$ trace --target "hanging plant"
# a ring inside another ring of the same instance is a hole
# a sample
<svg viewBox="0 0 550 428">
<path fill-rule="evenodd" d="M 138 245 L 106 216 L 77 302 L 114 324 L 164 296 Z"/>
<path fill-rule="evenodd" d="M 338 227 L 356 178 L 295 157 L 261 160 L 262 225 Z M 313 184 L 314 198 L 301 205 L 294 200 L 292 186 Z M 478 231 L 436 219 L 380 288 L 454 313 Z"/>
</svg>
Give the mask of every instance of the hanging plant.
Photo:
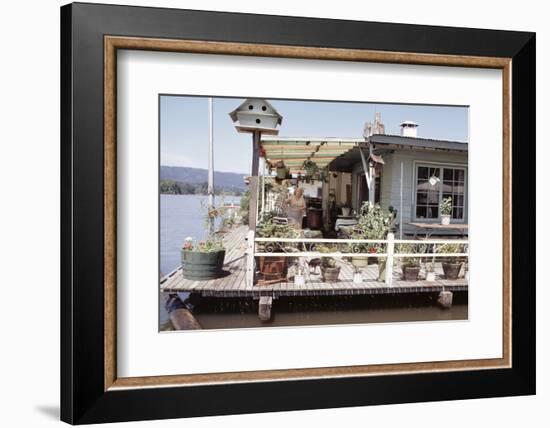
<svg viewBox="0 0 550 428">
<path fill-rule="evenodd" d="M 277 179 L 282 180 L 287 178 L 289 171 L 283 161 L 279 161 L 276 165 Z"/>
<path fill-rule="evenodd" d="M 311 178 L 317 173 L 318 169 L 318 167 L 316 163 L 310 160 L 306 160 L 303 164 L 303 168 L 305 172 L 307 178 Z"/>
</svg>

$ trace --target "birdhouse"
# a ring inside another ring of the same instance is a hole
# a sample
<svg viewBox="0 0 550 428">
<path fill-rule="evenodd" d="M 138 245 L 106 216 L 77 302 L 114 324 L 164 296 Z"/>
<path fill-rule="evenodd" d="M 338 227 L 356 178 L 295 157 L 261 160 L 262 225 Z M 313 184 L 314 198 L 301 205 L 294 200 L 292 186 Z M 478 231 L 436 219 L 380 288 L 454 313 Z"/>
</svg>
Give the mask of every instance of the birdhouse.
<svg viewBox="0 0 550 428">
<path fill-rule="evenodd" d="M 263 99 L 246 99 L 243 103 L 229 114 L 235 125 L 238 132 L 249 133 L 260 132 L 263 134 L 277 135 L 278 131 L 277 127 L 282 123 L 282 117 L 270 103 Z"/>
</svg>

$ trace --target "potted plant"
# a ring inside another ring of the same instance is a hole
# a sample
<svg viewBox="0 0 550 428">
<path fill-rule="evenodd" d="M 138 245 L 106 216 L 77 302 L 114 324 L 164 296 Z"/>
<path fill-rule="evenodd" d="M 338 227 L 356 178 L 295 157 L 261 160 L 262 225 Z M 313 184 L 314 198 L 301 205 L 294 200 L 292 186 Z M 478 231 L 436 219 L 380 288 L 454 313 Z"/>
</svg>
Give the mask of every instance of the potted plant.
<svg viewBox="0 0 550 428">
<path fill-rule="evenodd" d="M 283 180 L 287 178 L 289 171 L 283 161 L 279 161 L 276 165 L 276 176 L 278 180 Z"/>
<path fill-rule="evenodd" d="M 441 224 L 444 225 L 448 225 L 450 224 L 450 220 L 452 209 L 452 197 L 443 198 L 440 204 Z"/>
<path fill-rule="evenodd" d="M 351 208 L 349 205 L 345 204 L 342 204 L 340 208 L 342 212 L 342 216 L 347 217 L 349 217 L 350 216 Z"/>
<path fill-rule="evenodd" d="M 257 225 L 256 233 L 258 237 L 281 238 L 298 238 L 300 234 L 294 227 L 286 223 L 282 223 L 275 221 L 275 212 L 270 212 L 265 214 L 261 221 Z M 279 256 L 260 256 L 258 259 L 258 266 L 260 272 L 266 280 L 281 280 L 286 276 L 288 263 L 287 262 L 287 257 Z M 284 244 L 277 242 L 260 243 L 257 248 L 261 251 L 265 250 L 274 253 L 282 253 L 294 249 L 293 244 Z"/>
<path fill-rule="evenodd" d="M 217 236 L 214 229 L 217 218 L 222 218 L 222 225 L 224 218 L 224 212 L 223 208 L 217 208 L 209 206 L 205 217 L 205 228 L 208 232 L 206 239 L 195 244 L 192 237 L 186 238 L 181 250 L 181 254 L 182 274 L 184 278 L 194 280 L 206 280 L 215 279 L 223 275 L 223 266 L 225 255 L 225 249 L 223 245 L 223 241 Z"/>
<path fill-rule="evenodd" d="M 451 257 L 446 257 L 442 258 L 442 266 L 446 279 L 457 279 L 460 273 L 462 267 L 464 263 L 464 259 L 461 257 L 453 256 Z M 459 253 L 464 252 L 463 245 L 459 244 L 448 243 L 440 246 L 437 250 L 438 253 L 448 254 Z"/>
<path fill-rule="evenodd" d="M 306 179 L 311 179 L 316 175 L 318 171 L 318 167 L 316 163 L 310 160 L 305 160 L 302 166 L 305 172 Z"/>
<path fill-rule="evenodd" d="M 401 261 L 401 266 L 403 275 L 403 279 L 407 281 L 417 281 L 420 272 L 421 262 L 421 258 L 412 255 L 417 254 L 421 254 L 425 252 L 426 246 L 422 244 L 423 245 L 413 244 L 400 244 L 398 247 L 398 253 L 405 254 L 410 254 L 411 256 L 407 257 L 403 257 Z"/>
<path fill-rule="evenodd" d="M 332 257 L 321 257 L 321 270 L 322 280 L 325 282 L 334 282 L 338 281 L 339 274 L 341 268 L 337 264 L 336 260 Z M 332 253 L 336 252 L 336 248 L 327 246 L 318 246 L 317 250 L 322 253 Z"/>
<path fill-rule="evenodd" d="M 186 238 L 185 242 L 181 250 L 182 273 L 184 278 L 192 280 L 208 280 L 220 277 L 223 273 L 222 269 L 225 256 L 225 250 L 221 240 L 214 239 L 210 239 L 194 244 L 192 238 Z"/>
<path fill-rule="evenodd" d="M 366 201 L 362 206 L 357 220 L 357 224 L 354 228 L 351 236 L 353 239 L 376 240 L 385 240 L 391 228 L 394 217 L 394 214 L 386 211 L 381 208 L 379 204 L 373 205 Z M 364 244 L 351 244 L 350 252 L 357 253 L 371 253 L 371 254 L 383 252 L 381 246 L 374 243 L 366 243 Z M 369 259 L 365 257 L 352 257 L 351 263 L 357 267 L 363 267 L 367 266 Z M 386 261 L 385 257 L 378 257 L 379 279 L 384 280 Z"/>
</svg>

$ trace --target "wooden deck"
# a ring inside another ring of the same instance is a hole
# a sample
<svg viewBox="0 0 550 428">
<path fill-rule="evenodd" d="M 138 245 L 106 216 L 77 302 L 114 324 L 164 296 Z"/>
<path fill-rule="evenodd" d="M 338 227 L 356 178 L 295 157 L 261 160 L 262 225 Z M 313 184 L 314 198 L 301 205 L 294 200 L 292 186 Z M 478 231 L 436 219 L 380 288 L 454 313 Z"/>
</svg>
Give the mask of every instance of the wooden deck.
<svg viewBox="0 0 550 428">
<path fill-rule="evenodd" d="M 262 296 L 269 296 L 275 298 L 282 296 L 313 296 L 381 294 L 421 293 L 425 292 L 434 293 L 441 291 L 466 291 L 468 287 L 467 281 L 463 278 L 452 280 L 443 279 L 441 266 L 438 262 L 435 267 L 436 281 L 428 282 L 424 280 L 414 281 L 401 281 L 401 272 L 398 267 L 393 270 L 393 285 L 389 287 L 383 282 L 377 281 L 378 271 L 377 265 L 370 265 L 366 268 L 361 269 L 363 277 L 363 282 L 358 284 L 353 283 L 353 268 L 349 263 L 339 262 L 341 267 L 340 278 L 338 282 L 322 282 L 320 275 L 307 275 L 305 285 L 297 286 L 292 282 L 285 282 L 269 285 L 260 286 L 248 283 L 246 279 L 246 257 L 245 252 L 247 245 L 246 238 L 247 226 L 240 226 L 227 234 L 224 238 L 226 253 L 224 269 L 228 275 L 221 278 L 207 281 L 194 281 L 183 278 L 181 268 L 175 270 L 160 280 L 161 291 L 168 292 L 195 292 L 207 297 L 247 297 L 258 298 Z M 424 278 L 425 273 L 421 270 L 420 277 Z"/>
</svg>

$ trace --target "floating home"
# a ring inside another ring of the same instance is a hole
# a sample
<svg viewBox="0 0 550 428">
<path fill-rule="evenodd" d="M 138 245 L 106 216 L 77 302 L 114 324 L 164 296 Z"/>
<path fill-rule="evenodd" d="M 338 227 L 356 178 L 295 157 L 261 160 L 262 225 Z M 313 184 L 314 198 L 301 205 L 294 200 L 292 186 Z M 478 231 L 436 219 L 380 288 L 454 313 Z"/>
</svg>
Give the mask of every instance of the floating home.
<svg viewBox="0 0 550 428">
<path fill-rule="evenodd" d="M 213 298 L 237 298 L 258 300 L 259 319 L 270 320 L 273 300 L 283 296 L 344 296 L 377 294 L 438 293 L 440 304 L 445 307 L 452 305 L 452 292 L 468 290 L 467 272 L 465 266 L 458 277 L 449 280 L 442 268 L 441 257 L 467 259 L 468 208 L 467 204 L 468 146 L 466 142 L 440 140 L 418 137 L 419 124 L 409 121 L 400 123 L 400 135 L 387 135 L 379 113 L 373 122 L 365 125 L 363 136 L 359 138 L 312 138 L 305 136 L 278 136 L 283 117 L 266 99 L 248 99 L 229 114 L 238 132 L 250 134 L 253 149 L 251 174 L 248 180 L 250 195 L 249 224 L 237 226 L 224 236 L 225 255 L 223 276 L 205 281 L 186 280 L 181 267 L 160 279 L 161 291 L 169 294 L 185 292 Z M 290 189 L 299 185 L 304 191 L 307 206 L 300 235 L 295 238 L 258 237 L 256 233 L 257 225 L 265 213 L 273 210 L 275 199 L 269 182 Z M 339 269 L 338 281 L 326 281 L 311 269 L 306 269 L 299 281 L 290 275 L 260 282 L 258 260 L 273 258 L 309 263 L 324 257 L 336 258 Z M 393 230 L 384 240 L 349 239 L 357 221 L 357 216 L 365 202 L 378 205 L 394 214 Z M 425 263 L 420 269 L 418 280 L 405 280 L 400 263 L 406 258 L 429 259 L 431 268 Z M 450 224 L 442 226 L 440 204 L 447 197 L 451 200 Z M 375 252 L 350 252 L 349 243 L 356 245 L 379 245 L 382 250 Z M 372 259 L 380 265 L 382 259 L 385 267 L 383 274 L 376 263 L 366 263 L 360 269 L 348 262 L 350 258 Z M 314 162 L 316 167 L 326 173 L 321 177 L 307 177 L 306 162 Z M 399 248 L 420 243 L 428 247 L 421 253 L 405 253 Z M 461 251 L 439 253 L 437 249 L 449 243 L 462 245 Z M 286 244 L 292 245 L 294 250 L 288 253 L 269 249 Z M 287 176 L 277 178 L 273 171 L 282 164 L 287 171 Z M 323 245 L 334 246 L 338 249 L 326 254 L 315 249 Z"/>
</svg>

